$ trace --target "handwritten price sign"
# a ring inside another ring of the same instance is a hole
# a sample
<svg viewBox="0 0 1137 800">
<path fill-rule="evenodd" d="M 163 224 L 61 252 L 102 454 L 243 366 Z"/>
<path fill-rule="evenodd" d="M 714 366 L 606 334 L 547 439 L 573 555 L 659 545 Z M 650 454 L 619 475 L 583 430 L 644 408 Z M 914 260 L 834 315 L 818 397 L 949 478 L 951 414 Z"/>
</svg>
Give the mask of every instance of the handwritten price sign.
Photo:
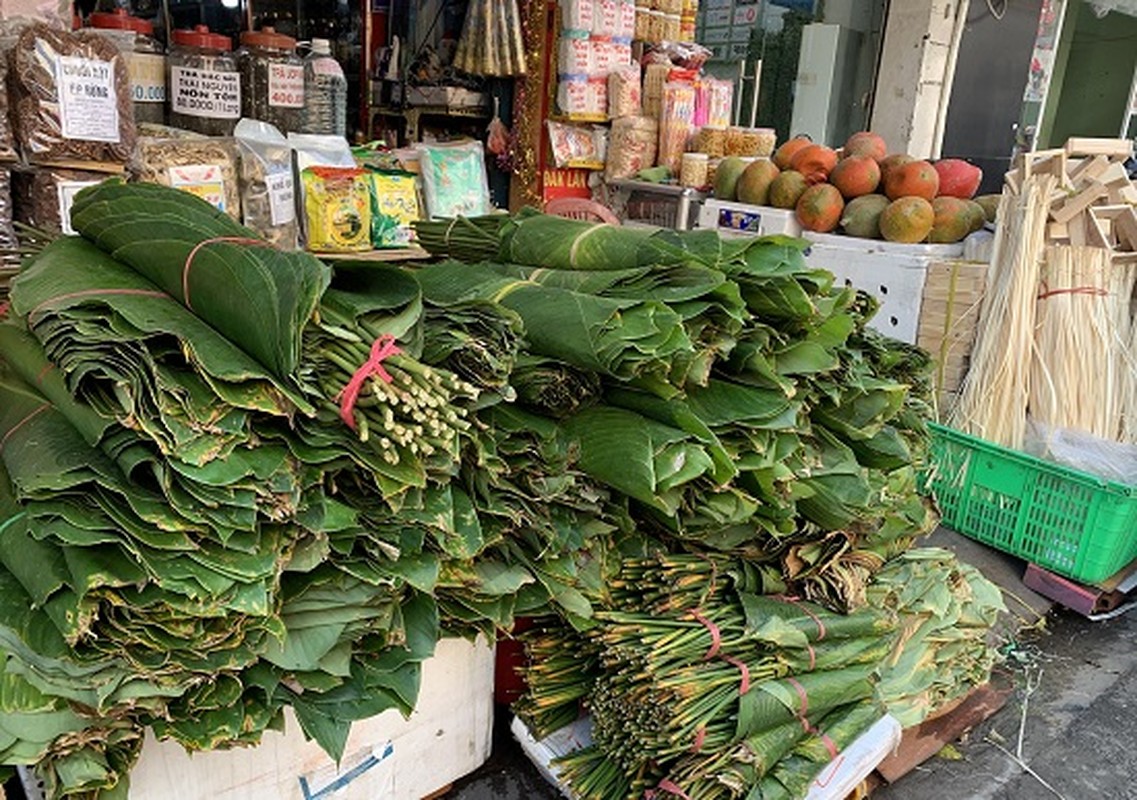
<svg viewBox="0 0 1137 800">
<path fill-rule="evenodd" d="M 269 105 L 275 107 L 300 108 L 304 106 L 304 75 L 302 66 L 283 64 L 270 64 L 269 69 L 268 83 L 269 95 Z"/>
</svg>

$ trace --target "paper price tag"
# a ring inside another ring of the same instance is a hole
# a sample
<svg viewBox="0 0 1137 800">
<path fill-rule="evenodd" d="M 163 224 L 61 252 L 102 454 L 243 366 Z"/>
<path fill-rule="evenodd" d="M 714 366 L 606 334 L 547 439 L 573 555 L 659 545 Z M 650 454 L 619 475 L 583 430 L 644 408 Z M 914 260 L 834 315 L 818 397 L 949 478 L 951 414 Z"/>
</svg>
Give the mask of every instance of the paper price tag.
<svg viewBox="0 0 1137 800">
<path fill-rule="evenodd" d="M 115 87 L 113 63 L 71 56 L 59 56 L 56 73 L 59 102 L 61 133 L 65 139 L 114 143 L 120 142 L 118 99 Z"/>
<path fill-rule="evenodd" d="M 275 226 L 283 225 L 292 222 L 295 218 L 295 207 L 293 177 L 290 172 L 279 172 L 267 175 L 265 181 L 269 196 L 271 224 Z"/>
<path fill-rule="evenodd" d="M 88 186 L 95 185 L 99 181 L 61 181 L 56 184 L 61 231 L 67 235 L 73 235 L 77 232 L 72 228 L 70 214 L 74 199 L 80 190 Z"/>
<path fill-rule="evenodd" d="M 164 103 L 166 98 L 165 58 L 160 55 L 141 53 L 124 54 L 130 76 L 133 99 L 135 103 Z"/>
<path fill-rule="evenodd" d="M 184 67 L 172 67 L 170 83 L 171 105 L 174 112 L 191 116 L 220 119 L 238 119 L 241 115 L 241 96 L 240 77 L 238 73 L 201 70 Z"/>
<path fill-rule="evenodd" d="M 304 106 L 304 75 L 302 66 L 282 64 L 270 64 L 268 76 L 269 106 L 277 107 L 300 108 Z"/>
</svg>

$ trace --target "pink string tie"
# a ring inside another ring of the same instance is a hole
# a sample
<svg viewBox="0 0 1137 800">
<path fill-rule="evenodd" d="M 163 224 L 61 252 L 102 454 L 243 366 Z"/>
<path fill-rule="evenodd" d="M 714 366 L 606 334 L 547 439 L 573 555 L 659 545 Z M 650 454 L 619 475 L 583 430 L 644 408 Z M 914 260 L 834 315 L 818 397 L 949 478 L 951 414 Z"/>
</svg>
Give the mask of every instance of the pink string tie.
<svg viewBox="0 0 1137 800">
<path fill-rule="evenodd" d="M 353 431 L 357 428 L 353 415 L 353 410 L 364 385 L 369 377 L 376 375 L 386 383 L 391 383 L 393 379 L 383 366 L 383 361 L 387 358 L 402 352 L 395 342 L 395 337 L 390 334 L 384 334 L 375 340 L 372 345 L 369 358 L 354 374 L 336 398 L 340 403 L 340 417 Z"/>
</svg>

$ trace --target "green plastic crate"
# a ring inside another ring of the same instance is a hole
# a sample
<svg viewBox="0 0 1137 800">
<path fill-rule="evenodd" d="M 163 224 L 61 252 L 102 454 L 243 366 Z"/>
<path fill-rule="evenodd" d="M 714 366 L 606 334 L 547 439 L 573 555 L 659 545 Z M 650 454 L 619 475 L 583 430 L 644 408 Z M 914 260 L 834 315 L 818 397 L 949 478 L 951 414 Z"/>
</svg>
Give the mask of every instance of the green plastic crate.
<svg viewBox="0 0 1137 800">
<path fill-rule="evenodd" d="M 941 506 L 944 526 L 1061 575 L 1092 585 L 1108 578 L 1137 558 L 1137 487 L 1109 481 L 987 442 L 944 426 L 932 424 L 932 468 L 929 480 Z"/>
</svg>

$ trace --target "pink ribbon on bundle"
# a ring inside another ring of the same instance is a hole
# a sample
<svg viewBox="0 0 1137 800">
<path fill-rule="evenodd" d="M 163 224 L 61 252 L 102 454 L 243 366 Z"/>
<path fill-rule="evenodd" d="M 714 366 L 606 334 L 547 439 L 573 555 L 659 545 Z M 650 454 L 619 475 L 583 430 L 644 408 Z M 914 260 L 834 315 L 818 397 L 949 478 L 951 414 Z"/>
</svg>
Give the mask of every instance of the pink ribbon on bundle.
<svg viewBox="0 0 1137 800">
<path fill-rule="evenodd" d="M 387 358 L 402 352 L 395 342 L 395 337 L 390 334 L 384 334 L 375 340 L 372 345 L 369 358 L 353 375 L 344 388 L 335 398 L 340 401 L 340 417 L 353 431 L 357 428 L 353 415 L 354 406 L 367 379 L 375 374 L 386 383 L 391 383 L 393 379 L 383 366 L 383 361 Z"/>
</svg>

